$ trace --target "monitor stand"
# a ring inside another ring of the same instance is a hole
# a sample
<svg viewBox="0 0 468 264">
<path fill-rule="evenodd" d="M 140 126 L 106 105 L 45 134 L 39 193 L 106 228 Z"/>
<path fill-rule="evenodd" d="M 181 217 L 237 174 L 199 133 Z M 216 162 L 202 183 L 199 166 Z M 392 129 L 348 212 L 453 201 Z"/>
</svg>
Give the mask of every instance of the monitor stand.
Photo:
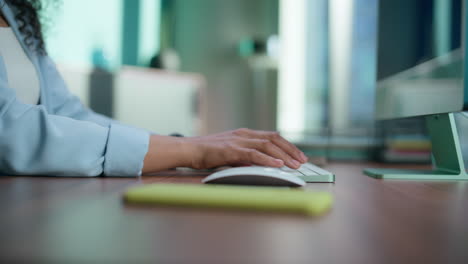
<svg viewBox="0 0 468 264">
<path fill-rule="evenodd" d="M 390 169 L 365 169 L 364 173 L 371 177 L 382 179 L 420 180 L 468 180 L 468 175 L 465 169 L 457 130 L 453 113 L 426 116 L 426 121 L 432 145 L 433 170 L 412 170 Z"/>
</svg>

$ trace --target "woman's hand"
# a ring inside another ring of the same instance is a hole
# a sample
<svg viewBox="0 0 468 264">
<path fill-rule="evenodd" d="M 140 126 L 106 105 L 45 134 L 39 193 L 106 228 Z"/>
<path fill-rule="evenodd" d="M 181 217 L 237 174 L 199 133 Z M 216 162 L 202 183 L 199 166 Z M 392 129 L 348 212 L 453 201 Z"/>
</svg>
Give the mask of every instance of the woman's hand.
<svg viewBox="0 0 468 264">
<path fill-rule="evenodd" d="M 225 165 L 252 164 L 264 166 L 277 167 L 287 166 L 296 169 L 303 163 L 307 161 L 306 155 L 276 132 L 257 131 L 248 129 L 237 129 L 237 130 L 201 137 L 180 138 L 154 135 L 151 137 L 149 150 L 144 162 L 143 173 L 153 172 L 181 166 L 199 169 L 211 168 Z"/>
</svg>

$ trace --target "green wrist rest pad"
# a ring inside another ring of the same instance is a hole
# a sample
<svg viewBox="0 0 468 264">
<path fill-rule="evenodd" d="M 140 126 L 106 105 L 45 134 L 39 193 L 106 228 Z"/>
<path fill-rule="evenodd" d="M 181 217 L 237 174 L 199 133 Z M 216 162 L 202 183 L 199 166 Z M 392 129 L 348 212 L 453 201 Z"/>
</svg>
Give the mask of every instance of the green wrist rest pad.
<svg viewBox="0 0 468 264">
<path fill-rule="evenodd" d="M 308 191 L 301 189 L 292 189 L 284 187 L 263 187 L 223 185 L 180 184 L 179 184 L 150 184 L 131 188 L 124 195 L 125 201 L 133 203 L 137 203 L 152 204 L 170 206 L 197 207 L 235 209 L 300 213 L 308 215 L 318 215 L 326 211 L 331 207 L 333 199 L 329 193 Z"/>
</svg>

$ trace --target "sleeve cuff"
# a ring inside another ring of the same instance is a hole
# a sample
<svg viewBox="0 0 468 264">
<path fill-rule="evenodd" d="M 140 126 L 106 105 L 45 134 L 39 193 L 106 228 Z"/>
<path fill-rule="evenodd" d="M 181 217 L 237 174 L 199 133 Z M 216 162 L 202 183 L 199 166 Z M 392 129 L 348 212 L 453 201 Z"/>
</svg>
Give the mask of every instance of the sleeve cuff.
<svg viewBox="0 0 468 264">
<path fill-rule="evenodd" d="M 148 150 L 149 144 L 149 134 L 146 130 L 126 126 L 117 124 L 111 124 L 110 126 L 104 164 L 104 176 L 115 176 L 128 177 L 141 175 L 144 158 Z"/>
</svg>

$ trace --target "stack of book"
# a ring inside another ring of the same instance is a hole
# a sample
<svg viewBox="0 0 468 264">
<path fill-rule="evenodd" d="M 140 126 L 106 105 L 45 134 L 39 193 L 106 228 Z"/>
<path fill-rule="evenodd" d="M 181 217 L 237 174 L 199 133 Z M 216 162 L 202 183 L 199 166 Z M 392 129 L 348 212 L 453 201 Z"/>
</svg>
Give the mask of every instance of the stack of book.
<svg viewBox="0 0 468 264">
<path fill-rule="evenodd" d="M 389 162 L 395 162 L 402 163 L 400 162 L 421 163 L 427 163 L 431 162 L 431 144 L 430 140 L 427 136 L 423 135 L 396 135 L 388 138 L 385 142 L 385 147 L 382 153 L 382 157 L 384 161 Z"/>
</svg>

